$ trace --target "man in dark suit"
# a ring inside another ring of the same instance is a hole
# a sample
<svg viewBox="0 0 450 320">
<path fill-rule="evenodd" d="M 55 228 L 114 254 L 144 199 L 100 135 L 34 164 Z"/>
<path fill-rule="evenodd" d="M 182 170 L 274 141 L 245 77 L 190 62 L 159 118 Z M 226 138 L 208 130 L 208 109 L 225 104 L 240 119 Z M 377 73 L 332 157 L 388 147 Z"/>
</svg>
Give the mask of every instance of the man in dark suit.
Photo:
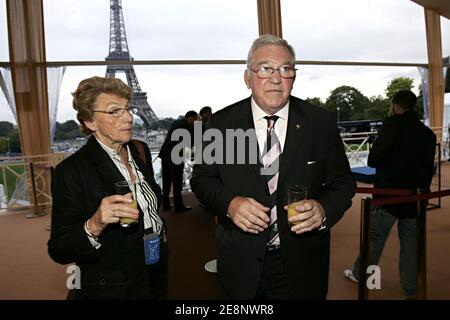
<svg viewBox="0 0 450 320">
<path fill-rule="evenodd" d="M 212 108 L 209 106 L 205 106 L 201 108 L 199 112 L 200 118 L 200 119 L 202 122 L 202 133 L 204 133 L 206 129 L 208 122 L 212 114 Z"/>
<path fill-rule="evenodd" d="M 248 133 L 244 150 L 225 144 L 222 151 L 227 160 L 195 164 L 191 187 L 201 202 L 206 204 L 219 218 L 216 233 L 218 249 L 218 274 L 223 290 L 224 297 L 238 299 L 326 299 L 328 284 L 330 229 L 343 215 L 350 206 L 355 190 L 355 185 L 333 115 L 322 109 L 290 95 L 296 74 L 294 49 L 284 40 L 273 35 L 264 35 L 255 40 L 249 52 L 244 77 L 245 83 L 252 92 L 252 96 L 216 112 L 210 119 L 209 127 L 224 134 L 232 129 Z M 298 203 L 296 207 L 297 214 L 288 220 L 286 210 L 288 186 L 302 185 L 308 188 L 308 199 Z M 253 155 L 250 150 L 255 150 L 261 158 L 255 163 L 250 159 Z M 217 158 L 222 152 L 215 152 Z"/>
<path fill-rule="evenodd" d="M 401 90 L 392 97 L 392 108 L 393 116 L 385 121 L 379 132 L 378 137 L 371 148 L 368 159 L 368 165 L 376 169 L 374 187 L 379 188 L 420 189 L 424 192 L 429 192 L 432 179 L 436 144 L 436 137 L 432 130 L 423 124 L 420 120 L 420 115 L 414 111 L 416 107 L 417 99 L 413 91 Z M 417 205 L 413 203 L 378 207 L 374 209 L 371 220 L 371 248 L 370 265 L 377 265 L 379 261 L 386 240 L 394 223 L 398 220 L 398 227 L 400 242 L 400 280 L 407 299 L 414 299 L 416 292 L 417 249 L 416 226 Z M 353 268 L 344 271 L 345 277 L 357 283 L 360 273 L 360 258 L 358 257 Z"/>
<path fill-rule="evenodd" d="M 199 117 L 196 111 L 191 110 L 187 112 L 183 118 L 175 120 L 170 127 L 168 131 L 164 142 L 161 148 L 159 155 L 161 159 L 163 187 L 162 189 L 163 197 L 163 210 L 166 211 L 171 208 L 169 197 L 172 184 L 173 184 L 173 190 L 172 188 L 174 208 L 176 212 L 183 212 L 191 209 L 191 207 L 184 205 L 182 195 L 183 174 L 184 168 L 184 162 L 179 163 L 175 163 L 172 158 L 172 151 L 177 144 L 180 143 L 181 139 L 174 139 L 173 134 L 176 129 L 183 129 L 189 131 L 190 138 L 189 147 L 193 147 L 193 128 L 194 122 Z"/>
</svg>

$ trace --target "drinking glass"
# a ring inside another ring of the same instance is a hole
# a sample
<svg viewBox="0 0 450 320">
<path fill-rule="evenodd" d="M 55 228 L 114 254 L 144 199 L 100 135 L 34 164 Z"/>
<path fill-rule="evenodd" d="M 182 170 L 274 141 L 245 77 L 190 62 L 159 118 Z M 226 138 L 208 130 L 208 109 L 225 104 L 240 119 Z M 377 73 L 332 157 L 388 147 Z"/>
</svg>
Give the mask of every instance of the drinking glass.
<svg viewBox="0 0 450 320">
<path fill-rule="evenodd" d="M 115 183 L 115 188 L 116 194 L 123 195 L 124 195 L 130 192 L 132 193 L 133 201 L 134 202 L 130 203 L 130 207 L 137 209 L 137 203 L 135 199 L 136 195 L 136 181 L 124 180 L 124 181 L 120 181 Z M 120 225 L 125 228 L 129 227 L 133 224 L 138 222 L 138 219 L 135 219 L 127 217 L 121 217 L 120 220 Z"/>
<path fill-rule="evenodd" d="M 304 186 L 298 185 L 288 186 L 288 218 L 297 215 L 298 213 L 295 208 L 299 203 L 301 201 L 307 199 L 307 188 Z M 300 223 L 302 221 L 300 221 L 293 223 L 289 222 L 290 225 L 292 225 Z"/>
</svg>

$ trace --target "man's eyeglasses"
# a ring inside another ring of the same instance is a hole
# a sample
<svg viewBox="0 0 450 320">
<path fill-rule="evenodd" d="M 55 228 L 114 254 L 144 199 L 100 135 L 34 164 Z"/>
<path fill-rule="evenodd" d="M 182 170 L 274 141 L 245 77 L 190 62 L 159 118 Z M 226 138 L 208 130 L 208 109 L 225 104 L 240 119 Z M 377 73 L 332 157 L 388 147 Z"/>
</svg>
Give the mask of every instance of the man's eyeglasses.
<svg viewBox="0 0 450 320">
<path fill-rule="evenodd" d="M 116 118 L 117 118 L 121 117 L 124 113 L 126 111 L 131 114 L 136 114 L 137 112 L 137 108 L 135 107 L 129 106 L 125 108 L 116 108 L 109 111 L 97 110 L 92 110 L 92 112 L 97 112 L 102 113 L 109 114 Z"/>
<path fill-rule="evenodd" d="M 265 66 L 260 66 L 256 69 L 252 69 L 254 68 L 248 67 L 248 68 L 257 74 L 258 78 L 262 79 L 266 79 L 271 78 L 275 70 L 279 70 L 281 77 L 289 79 L 290 78 L 294 78 L 296 74 L 297 69 L 291 66 L 281 66 L 280 68 L 276 68 Z"/>
</svg>

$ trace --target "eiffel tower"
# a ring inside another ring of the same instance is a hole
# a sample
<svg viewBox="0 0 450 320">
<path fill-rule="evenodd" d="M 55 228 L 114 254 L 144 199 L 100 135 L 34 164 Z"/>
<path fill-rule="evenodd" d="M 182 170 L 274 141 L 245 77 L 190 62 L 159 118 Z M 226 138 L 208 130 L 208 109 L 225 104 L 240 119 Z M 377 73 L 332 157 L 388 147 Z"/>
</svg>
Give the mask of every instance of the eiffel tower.
<svg viewBox="0 0 450 320">
<path fill-rule="evenodd" d="M 115 61 L 132 61 L 134 60 L 130 55 L 127 42 L 121 0 L 110 0 L 110 31 L 109 54 L 104 61 L 116 60 Z M 121 65 L 107 65 L 106 77 L 115 77 L 116 72 L 124 72 L 126 76 L 128 84 L 133 90 L 133 94 L 131 102 L 132 106 L 137 107 L 137 115 L 144 121 L 144 125 L 148 128 L 153 122 L 158 120 L 158 118 L 150 106 L 147 100 L 147 93 L 142 91 L 137 78 L 133 65 L 129 64 L 125 64 Z"/>
</svg>

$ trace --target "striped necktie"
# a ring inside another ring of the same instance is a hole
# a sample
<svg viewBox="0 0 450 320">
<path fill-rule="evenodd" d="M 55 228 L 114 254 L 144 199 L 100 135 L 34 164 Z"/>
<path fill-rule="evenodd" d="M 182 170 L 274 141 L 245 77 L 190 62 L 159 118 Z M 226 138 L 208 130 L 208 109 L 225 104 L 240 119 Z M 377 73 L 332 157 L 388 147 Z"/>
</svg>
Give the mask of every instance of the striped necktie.
<svg viewBox="0 0 450 320">
<path fill-rule="evenodd" d="M 270 201 L 270 217 L 269 234 L 267 246 L 269 251 L 279 248 L 280 243 L 277 220 L 277 187 L 279 172 L 278 170 L 281 153 L 281 146 L 278 138 L 275 132 L 274 127 L 276 122 L 279 117 L 277 116 L 268 116 L 264 117 L 267 121 L 267 136 L 263 154 L 262 157 L 262 162 L 264 169 L 274 169 L 268 171 L 271 173 L 266 175 L 267 179 L 267 184 Z"/>
</svg>

